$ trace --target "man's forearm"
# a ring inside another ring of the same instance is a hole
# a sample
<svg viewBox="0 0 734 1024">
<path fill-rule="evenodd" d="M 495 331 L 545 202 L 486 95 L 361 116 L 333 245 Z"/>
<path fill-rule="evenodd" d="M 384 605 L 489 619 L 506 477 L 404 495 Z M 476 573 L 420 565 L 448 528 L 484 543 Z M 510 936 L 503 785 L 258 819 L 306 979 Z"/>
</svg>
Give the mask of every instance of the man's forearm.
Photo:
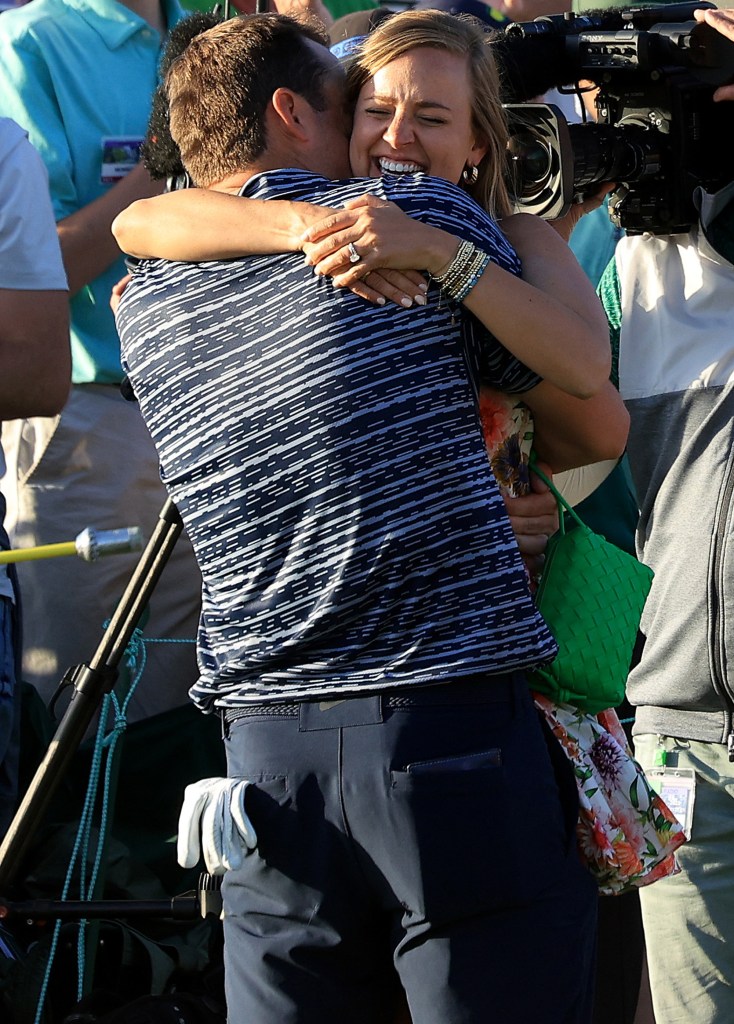
<svg viewBox="0 0 734 1024">
<path fill-rule="evenodd" d="M 64 405 L 69 391 L 71 367 L 67 293 L 63 291 L 25 291 L 0 289 L 0 421 L 31 416 L 49 416 L 58 413 Z"/>
<path fill-rule="evenodd" d="M 328 28 L 333 24 L 334 19 L 322 0 L 274 0 L 274 8 L 278 13 L 293 16 L 304 15 L 318 18 Z"/>
</svg>

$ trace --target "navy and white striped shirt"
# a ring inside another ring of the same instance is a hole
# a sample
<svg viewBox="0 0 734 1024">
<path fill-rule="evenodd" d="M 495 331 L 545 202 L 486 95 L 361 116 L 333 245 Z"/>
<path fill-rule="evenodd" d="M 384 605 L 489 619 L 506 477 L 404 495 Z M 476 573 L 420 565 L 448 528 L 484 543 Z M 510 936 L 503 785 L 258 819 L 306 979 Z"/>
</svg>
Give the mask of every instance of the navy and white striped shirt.
<svg viewBox="0 0 734 1024">
<path fill-rule="evenodd" d="M 483 447 L 471 378 L 475 369 L 504 390 L 523 391 L 539 379 L 478 327 L 465 333 L 433 287 L 426 308 L 375 307 L 313 275 L 300 253 L 194 264 L 145 261 L 136 271 L 117 312 L 125 365 L 160 457 L 162 476 L 190 535 L 203 576 L 203 608 L 199 636 L 200 678 L 190 693 L 202 709 L 273 700 L 338 697 L 536 665 L 552 658 L 556 647 L 530 597 L 521 560 Z M 300 170 L 258 174 L 244 189 L 252 197 L 308 200 L 333 207 L 367 191 L 398 203 L 410 214 L 476 242 L 510 271 L 519 272 L 517 257 L 494 224 L 461 190 L 425 175 L 334 183 Z"/>
</svg>

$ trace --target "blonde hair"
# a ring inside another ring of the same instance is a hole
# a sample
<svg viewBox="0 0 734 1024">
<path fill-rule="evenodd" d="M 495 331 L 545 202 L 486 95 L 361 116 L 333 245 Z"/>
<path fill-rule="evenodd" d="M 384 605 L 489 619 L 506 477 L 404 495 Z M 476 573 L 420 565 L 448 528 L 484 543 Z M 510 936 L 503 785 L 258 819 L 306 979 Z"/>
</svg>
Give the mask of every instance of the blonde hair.
<svg viewBox="0 0 734 1024">
<path fill-rule="evenodd" d="M 499 218 L 513 211 L 506 181 L 508 128 L 500 96 L 500 77 L 492 50 L 491 36 L 479 20 L 467 15 L 453 15 L 440 10 L 406 10 L 381 22 L 365 39 L 346 72 L 349 98 L 355 104 L 360 90 L 374 74 L 396 59 L 419 47 L 428 47 L 453 53 L 467 60 L 470 75 L 472 122 L 479 142 L 487 145 L 487 152 L 477 168 L 478 177 L 475 183 L 458 182 L 491 215 Z"/>
</svg>

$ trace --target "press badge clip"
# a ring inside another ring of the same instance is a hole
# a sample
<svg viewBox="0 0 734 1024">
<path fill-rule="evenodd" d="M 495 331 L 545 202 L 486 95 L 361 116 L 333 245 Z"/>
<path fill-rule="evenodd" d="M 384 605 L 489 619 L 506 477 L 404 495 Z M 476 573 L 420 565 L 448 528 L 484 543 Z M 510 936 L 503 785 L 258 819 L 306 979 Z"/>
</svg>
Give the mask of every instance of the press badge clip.
<svg viewBox="0 0 734 1024">
<path fill-rule="evenodd" d="M 139 161 L 141 148 L 145 137 L 137 136 L 102 137 L 101 182 L 107 184 L 117 182 L 126 176 L 136 165 Z"/>
<path fill-rule="evenodd" d="M 648 769 L 645 773 L 652 788 L 664 801 L 682 826 L 687 838 L 690 839 L 691 834 L 695 796 L 695 774 L 694 770 L 672 768 L 665 766 L 663 757 L 661 766 Z"/>
</svg>

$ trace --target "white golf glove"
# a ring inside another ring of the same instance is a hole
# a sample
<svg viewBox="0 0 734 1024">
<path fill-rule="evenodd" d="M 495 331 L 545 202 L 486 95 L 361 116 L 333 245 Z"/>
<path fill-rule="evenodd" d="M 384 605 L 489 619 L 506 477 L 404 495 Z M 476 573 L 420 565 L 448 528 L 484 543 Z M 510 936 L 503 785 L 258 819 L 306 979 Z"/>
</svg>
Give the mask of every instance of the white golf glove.
<svg viewBox="0 0 734 1024">
<path fill-rule="evenodd" d="M 247 853 L 257 846 L 256 831 L 245 811 L 245 795 L 249 782 L 243 779 L 223 778 L 211 778 L 192 783 L 186 787 L 178 825 L 177 862 L 184 868 L 195 867 L 203 853 L 207 871 L 214 876 L 240 868 Z"/>
</svg>

